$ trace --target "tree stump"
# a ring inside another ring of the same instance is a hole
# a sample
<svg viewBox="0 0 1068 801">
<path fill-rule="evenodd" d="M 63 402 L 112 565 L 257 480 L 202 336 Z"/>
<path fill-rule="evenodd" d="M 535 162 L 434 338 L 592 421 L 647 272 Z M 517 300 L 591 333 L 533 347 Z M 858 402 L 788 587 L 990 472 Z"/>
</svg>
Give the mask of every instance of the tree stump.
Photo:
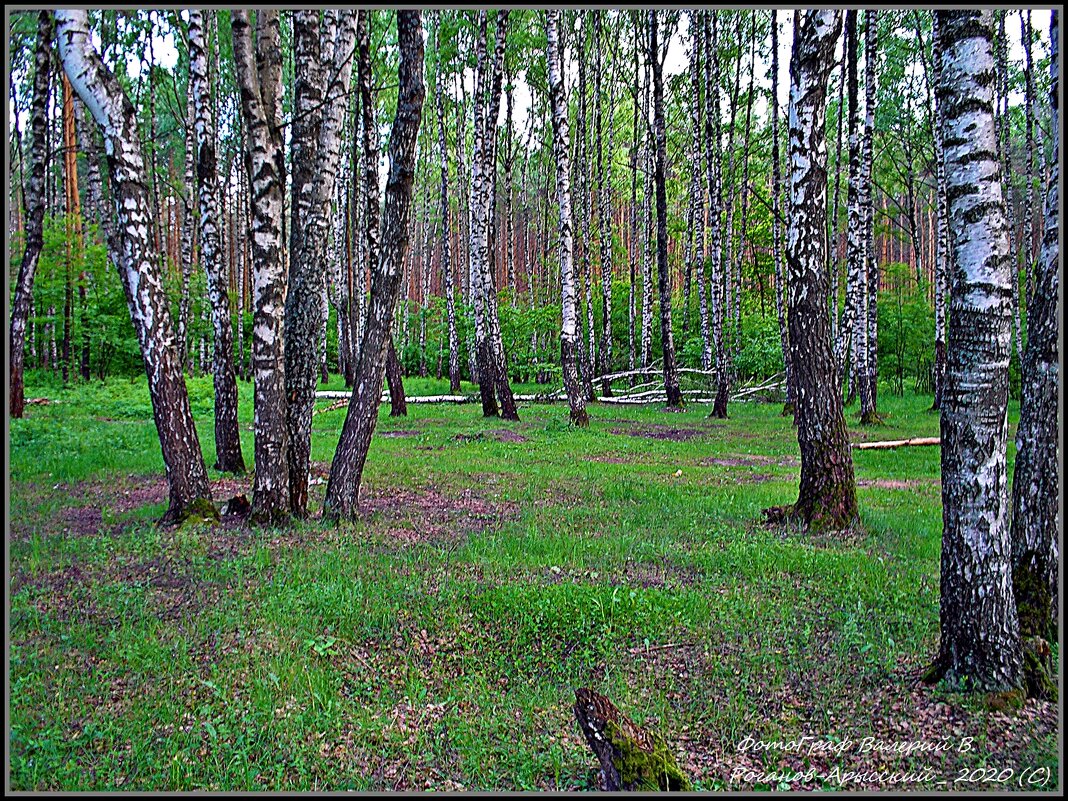
<svg viewBox="0 0 1068 801">
<path fill-rule="evenodd" d="M 580 728 L 592 750 L 599 760 L 606 790 L 681 791 L 692 791 L 692 786 L 688 778 L 679 768 L 674 755 L 662 738 L 639 727 L 620 712 L 607 697 L 586 688 L 578 688 L 576 692 L 575 714 Z"/>
</svg>

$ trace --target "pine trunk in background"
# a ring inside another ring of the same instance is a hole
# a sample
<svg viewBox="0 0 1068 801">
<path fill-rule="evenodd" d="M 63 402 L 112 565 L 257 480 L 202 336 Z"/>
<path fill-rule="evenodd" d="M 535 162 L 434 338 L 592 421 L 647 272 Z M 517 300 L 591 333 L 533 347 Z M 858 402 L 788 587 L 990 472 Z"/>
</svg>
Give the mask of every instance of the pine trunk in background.
<svg viewBox="0 0 1068 801">
<path fill-rule="evenodd" d="M 654 10 L 649 11 L 649 57 L 652 63 L 653 79 L 653 98 L 656 146 L 655 176 L 657 217 L 657 254 L 662 348 L 663 352 L 663 372 L 668 408 L 677 409 L 683 406 L 683 397 L 680 389 L 672 329 L 672 315 L 671 284 L 668 260 L 667 207 L 666 182 L 666 137 L 664 111 L 663 69 L 658 42 L 658 13 Z"/>
<path fill-rule="evenodd" d="M 320 34 L 316 11 L 302 13 L 295 19 L 295 38 L 301 42 L 301 56 L 294 62 L 318 62 L 297 67 L 297 116 L 309 111 L 299 132 L 304 141 L 298 143 L 296 123 L 293 132 L 294 196 L 289 283 L 285 304 L 285 378 L 287 402 L 287 434 L 290 513 L 302 518 L 308 515 L 308 488 L 311 446 L 311 427 L 319 365 L 318 346 L 326 323 L 321 304 L 327 276 L 327 249 L 330 220 L 330 202 L 334 194 L 341 153 L 343 116 L 347 108 L 356 32 L 353 12 L 325 10 Z"/>
<path fill-rule="evenodd" d="M 807 11 L 795 18 L 790 66 L 789 151 L 791 175 L 787 241 L 789 339 L 797 386 L 796 419 L 801 458 L 801 476 L 798 500 L 793 506 L 766 511 L 769 520 L 794 520 L 813 530 L 849 530 L 858 520 L 853 464 L 830 336 L 827 264 L 825 251 L 826 229 L 826 182 L 825 99 L 835 46 L 841 29 L 841 18 L 836 10 Z"/>
<path fill-rule="evenodd" d="M 1020 633 L 1012 585 L 1006 453 L 1007 437 L 1008 371 L 1011 343 L 1012 307 L 1011 259 L 997 153 L 994 104 L 993 12 L 937 12 L 943 61 L 936 93 L 944 106 L 943 137 L 949 204 L 952 288 L 949 315 L 947 365 L 941 412 L 941 451 L 943 522 L 941 563 L 940 652 L 927 679 L 943 678 L 972 690 L 989 691 L 1019 688 L 1021 680 Z"/>
<path fill-rule="evenodd" d="M 595 81 L 595 115 L 598 187 L 598 215 L 599 221 L 602 297 L 602 334 L 598 349 L 598 371 L 602 376 L 612 372 L 612 260 L 613 254 L 611 200 L 611 170 L 613 146 L 612 125 L 612 112 L 614 108 L 614 90 L 609 100 L 609 131 L 607 136 L 608 156 L 606 160 L 602 147 L 604 121 L 601 80 L 604 65 L 602 44 L 601 11 L 594 12 L 594 28 L 596 64 Z M 605 379 L 602 383 L 602 395 L 612 396 L 611 383 Z"/>
<path fill-rule="evenodd" d="M 147 189 L 135 111 L 115 77 L 108 71 L 91 44 L 87 15 L 85 10 L 56 11 L 58 45 L 63 65 L 72 86 L 92 113 L 105 138 L 112 198 L 119 224 L 116 231 L 121 253 L 120 275 L 145 365 L 151 400 L 169 485 L 169 506 L 161 522 L 178 522 L 192 515 L 213 518 L 218 515 L 211 501 L 211 490 L 174 342 L 174 326 L 158 266 L 152 256 L 149 227 L 153 211 Z"/>
<path fill-rule="evenodd" d="M 382 387 L 387 340 L 400 288 L 401 266 L 408 243 L 408 226 L 416 161 L 415 152 L 425 93 L 422 77 L 424 50 L 420 11 L 397 11 L 398 42 L 400 54 L 398 71 L 399 95 L 396 115 L 389 140 L 390 161 L 382 228 L 382 250 L 373 265 L 371 300 L 357 368 L 355 386 L 331 469 L 323 512 L 325 521 L 357 515 L 360 483 L 367 453 L 376 422 Z M 360 26 L 366 30 L 366 12 L 359 11 Z"/>
<path fill-rule="evenodd" d="M 553 146 L 556 164 L 557 199 L 559 208 L 559 255 L 562 303 L 561 358 L 564 387 L 569 401 L 571 423 L 585 428 L 589 423 L 576 361 L 577 309 L 574 271 L 571 208 L 571 195 L 569 181 L 570 168 L 568 151 L 569 139 L 567 110 L 563 93 L 563 80 L 558 31 L 560 10 L 550 10 L 546 12 L 547 65 L 553 128 Z"/>
<path fill-rule="evenodd" d="M 197 9 L 191 9 L 189 22 L 190 83 L 195 112 L 189 123 L 195 127 L 197 188 L 190 182 L 189 195 L 198 189 L 200 214 L 202 264 L 205 271 L 212 312 L 214 352 L 213 367 L 215 422 L 216 469 L 224 472 L 243 473 L 245 468 L 240 439 L 238 416 L 238 395 L 233 353 L 233 330 L 227 277 L 220 244 L 217 198 L 220 193 L 215 145 L 216 131 L 210 103 L 209 60 L 204 13 Z M 191 214 L 187 225 L 192 230 L 193 218 Z"/>
<path fill-rule="evenodd" d="M 43 223 L 45 208 L 45 172 L 49 149 L 47 138 L 47 116 L 52 67 L 53 16 L 51 11 L 40 11 L 38 15 L 38 31 L 35 52 L 35 69 L 31 107 L 31 133 L 29 182 L 25 189 L 26 207 L 26 244 L 19 270 L 11 313 L 10 334 L 10 370 L 9 409 L 12 418 L 22 418 L 24 409 L 24 368 L 26 328 L 30 314 L 34 279 L 43 245 Z"/>
<path fill-rule="evenodd" d="M 1059 361 L 1058 342 L 1059 240 L 1059 120 L 1058 97 L 1059 68 L 1058 11 L 1053 10 L 1050 23 L 1051 57 L 1051 139 L 1053 146 L 1052 168 L 1046 190 L 1041 256 L 1036 266 L 1032 295 L 1028 301 L 1027 341 L 1023 356 L 1020 419 L 1016 435 L 1017 452 L 1013 479 L 1012 550 L 1013 586 L 1022 635 L 1054 640 L 1057 634 L 1059 545 L 1057 520 L 1059 507 L 1058 414 Z"/>
<path fill-rule="evenodd" d="M 281 116 L 282 93 L 279 18 L 277 11 L 259 11 L 256 15 L 256 36 L 255 51 L 247 10 L 232 11 L 235 71 L 240 89 L 242 117 L 245 129 L 245 165 L 251 192 L 253 288 L 253 320 L 252 365 L 254 381 L 255 474 L 251 517 L 255 523 L 268 525 L 287 521 L 290 512 L 287 452 L 284 333 L 284 303 L 287 282 L 283 262 L 282 233 L 284 162 Z"/>
</svg>

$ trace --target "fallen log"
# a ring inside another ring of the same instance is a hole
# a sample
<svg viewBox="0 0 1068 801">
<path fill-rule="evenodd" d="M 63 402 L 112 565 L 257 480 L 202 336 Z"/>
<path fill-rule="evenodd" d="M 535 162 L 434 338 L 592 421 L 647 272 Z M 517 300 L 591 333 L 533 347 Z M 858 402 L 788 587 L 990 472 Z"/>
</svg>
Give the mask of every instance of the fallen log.
<svg viewBox="0 0 1068 801">
<path fill-rule="evenodd" d="M 868 449 L 893 449 L 898 447 L 940 445 L 940 437 L 921 437 L 901 440 L 852 443 L 852 448 L 861 450 Z"/>
<path fill-rule="evenodd" d="M 608 698 L 587 688 L 580 688 L 575 691 L 576 701 L 573 708 L 581 731 L 600 763 L 605 791 L 692 791 L 692 786 L 688 778 L 679 768 L 674 754 L 661 737 L 636 725 L 619 711 Z"/>
</svg>

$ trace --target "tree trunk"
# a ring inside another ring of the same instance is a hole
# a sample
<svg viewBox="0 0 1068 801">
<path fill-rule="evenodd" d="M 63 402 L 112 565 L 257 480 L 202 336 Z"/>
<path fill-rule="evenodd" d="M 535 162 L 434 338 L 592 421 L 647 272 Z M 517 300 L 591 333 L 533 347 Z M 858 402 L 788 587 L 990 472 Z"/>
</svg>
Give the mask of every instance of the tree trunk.
<svg viewBox="0 0 1068 801">
<path fill-rule="evenodd" d="M 232 16 L 235 68 L 240 89 L 242 117 L 246 131 L 245 163 L 251 194 L 253 277 L 253 325 L 252 358 L 254 381 L 255 474 L 253 490 L 252 521 L 267 525 L 286 522 L 290 512 L 287 450 L 284 332 L 284 300 L 286 293 L 286 277 L 283 264 L 281 223 L 283 211 L 284 165 L 281 125 L 282 82 L 278 11 L 259 11 L 256 16 L 256 44 L 254 52 L 247 10 L 234 10 Z"/>
<path fill-rule="evenodd" d="M 1059 413 L 1058 409 L 1059 363 L 1058 355 L 1059 225 L 1059 135 L 1058 84 L 1059 80 L 1058 11 L 1053 10 L 1050 23 L 1052 168 L 1046 190 L 1041 257 L 1036 266 L 1032 295 L 1028 302 L 1027 342 L 1023 356 L 1020 420 L 1016 436 L 1017 451 L 1013 481 L 1012 548 L 1013 587 L 1022 636 L 1055 640 L 1058 615 L 1058 508 L 1059 475 L 1057 454 Z"/>
<path fill-rule="evenodd" d="M 444 85 L 442 65 L 439 60 L 435 97 L 438 121 L 441 164 L 441 205 L 442 221 L 441 225 L 442 255 L 442 273 L 445 292 L 449 346 L 449 370 L 450 392 L 454 394 L 460 392 L 460 370 L 454 282 L 452 270 L 450 238 L 451 234 L 450 225 L 448 190 L 448 159 L 444 107 Z"/>
<path fill-rule="evenodd" d="M 792 507 L 767 511 L 769 519 L 794 519 L 812 529 L 844 530 L 857 524 L 857 511 L 853 465 L 835 369 L 829 326 L 827 262 L 825 257 L 826 193 L 825 100 L 835 45 L 841 29 L 841 18 L 835 10 L 808 11 L 795 18 L 790 68 L 789 151 L 791 167 L 790 209 L 787 239 L 789 340 L 798 391 L 796 417 L 801 459 L 801 477 L 798 501 Z"/>
<path fill-rule="evenodd" d="M 929 679 L 944 678 L 973 690 L 1004 690 L 1019 687 L 1021 667 L 1020 634 L 1011 582 L 1006 459 L 1008 379 L 1011 333 L 1011 262 L 997 153 L 994 110 L 993 13 L 989 12 L 937 12 L 943 61 L 937 93 L 944 106 L 943 131 L 950 221 L 952 286 L 948 336 L 947 368 L 941 413 L 943 528 L 941 566 L 940 651 Z"/>
<path fill-rule="evenodd" d="M 871 400 L 866 379 L 868 293 L 866 251 L 863 164 L 865 143 L 862 139 L 858 97 L 859 91 L 857 71 L 859 56 L 857 29 L 857 11 L 848 10 L 845 19 L 845 37 L 849 164 L 847 198 L 847 293 L 846 312 L 843 320 L 844 340 L 847 335 L 852 344 L 851 356 L 859 381 L 853 382 L 862 398 L 862 413 L 870 413 Z M 840 366 L 843 384 L 847 367 L 844 347 L 840 352 Z"/>
<path fill-rule="evenodd" d="M 178 522 L 192 515 L 212 518 L 218 516 L 211 502 L 211 490 L 174 342 L 174 327 L 158 267 L 152 256 L 149 227 L 153 212 L 148 195 L 134 109 L 119 84 L 103 64 L 91 44 L 86 10 L 56 11 L 57 35 L 62 63 L 72 86 L 92 113 L 105 138 L 112 198 L 119 222 L 113 251 L 122 254 L 121 278 L 144 361 L 155 420 L 169 484 L 169 506 L 161 522 Z"/>
<path fill-rule="evenodd" d="M 189 28 L 190 78 L 195 107 L 195 123 L 197 152 L 196 165 L 199 193 L 202 262 L 204 266 L 212 312 L 214 348 L 213 371 L 215 406 L 216 469 L 224 472 L 243 473 L 245 469 L 240 440 L 238 416 L 238 395 L 233 357 L 233 332 L 228 284 L 219 241 L 219 220 L 217 202 L 219 187 L 215 146 L 216 132 L 210 104 L 209 61 L 203 12 L 194 8 L 190 13 Z"/>
<path fill-rule="evenodd" d="M 293 149 L 294 214 L 291 229 L 291 261 L 285 311 L 285 366 L 290 513 L 300 517 L 307 516 L 312 417 L 318 370 L 318 347 L 326 322 L 321 307 L 327 272 L 327 243 L 330 219 L 330 201 L 334 194 L 341 153 L 341 133 L 348 100 L 356 31 L 353 12 L 328 10 L 323 15 L 321 46 L 317 11 L 299 12 L 294 22 L 295 41 L 300 45 L 295 58 L 296 74 L 295 101 L 299 116 L 308 113 L 299 128 L 294 120 Z"/>
<path fill-rule="evenodd" d="M 397 11 L 399 55 L 399 95 L 397 111 L 389 141 L 390 161 L 382 226 L 382 248 L 373 266 L 371 300 L 356 375 L 355 387 L 349 403 L 346 419 L 332 464 L 323 511 L 323 519 L 336 521 L 341 517 L 356 517 L 361 477 L 376 422 L 382 387 L 387 340 L 400 288 L 401 266 L 408 243 L 408 230 L 415 165 L 415 151 L 425 92 L 422 78 L 424 49 L 420 11 Z M 360 43 L 366 41 L 366 12 L 359 11 Z"/>
<path fill-rule="evenodd" d="M 705 124 L 707 165 L 709 180 L 709 198 L 710 228 L 709 251 L 711 259 L 712 294 L 712 338 L 715 347 L 718 390 L 713 405 L 712 417 L 723 418 L 727 417 L 727 403 L 729 395 L 729 367 L 724 338 L 724 274 L 721 219 L 722 196 L 720 168 L 720 113 L 718 83 L 720 67 L 718 55 L 718 11 L 712 10 L 711 15 L 711 33 L 706 16 L 705 33 L 707 57 L 705 63 L 706 103 L 710 104 Z"/>
<path fill-rule="evenodd" d="M 576 289 L 574 275 L 569 156 L 568 151 L 569 137 L 567 111 L 563 94 L 563 83 L 558 30 L 560 10 L 549 10 L 546 17 L 547 59 L 557 181 L 557 197 L 559 208 L 559 254 L 562 303 L 561 358 L 564 387 L 569 401 L 571 422 L 580 427 L 587 427 L 589 423 L 583 392 L 577 369 L 575 344 L 577 328 Z"/>
<path fill-rule="evenodd" d="M 875 423 L 879 420 L 877 411 L 878 359 L 877 335 L 878 329 L 878 296 L 881 282 L 879 264 L 874 251 L 873 163 L 875 94 L 876 78 L 877 11 L 865 10 L 865 113 L 860 202 L 864 212 L 867 313 L 866 350 L 863 362 L 867 370 L 867 377 L 862 377 L 861 390 L 861 423 Z M 865 387 L 870 406 L 865 410 Z"/>
<path fill-rule="evenodd" d="M 407 416 L 407 411 L 401 366 L 397 354 L 393 338 L 389 336 L 385 372 L 391 404 L 390 417 L 396 417 Z"/>
<path fill-rule="evenodd" d="M 778 95 L 779 51 L 777 10 L 772 10 L 772 80 L 771 101 L 772 131 L 772 202 L 773 258 L 775 270 L 776 306 L 784 364 L 784 375 L 786 388 L 783 414 L 794 416 L 796 409 L 796 383 L 789 342 L 789 328 L 787 323 L 786 284 L 782 261 L 782 216 L 780 211 L 781 187 L 781 162 L 779 152 L 779 116 Z"/>
<path fill-rule="evenodd" d="M 682 408 L 683 398 L 679 384 L 672 328 L 672 310 L 671 285 L 668 260 L 667 207 L 666 184 L 666 138 L 664 114 L 664 94 L 662 64 L 658 43 L 658 16 L 656 10 L 649 10 L 650 31 L 649 52 L 653 73 L 653 97 L 656 144 L 656 165 L 655 170 L 657 221 L 657 252 L 661 331 L 663 355 L 663 371 L 668 408 Z"/>
<path fill-rule="evenodd" d="M 48 157 L 47 116 L 51 76 L 53 17 L 51 11 L 40 11 L 38 15 L 38 32 L 35 53 L 35 68 L 31 114 L 30 177 L 25 191 L 26 203 L 26 244 L 18 274 L 10 324 L 10 380 L 9 407 L 12 418 L 22 418 L 24 409 L 24 368 L 26 328 L 32 301 L 33 282 L 43 245 L 43 221 L 45 209 L 45 170 Z"/>
<path fill-rule="evenodd" d="M 602 375 L 609 374 L 612 369 L 612 259 L 613 253 L 611 203 L 611 173 L 613 138 L 610 112 L 607 137 L 608 159 L 603 156 L 602 141 L 604 122 L 603 118 L 601 76 L 603 71 L 601 11 L 594 10 L 595 60 L 595 116 L 598 184 L 598 216 L 599 220 L 602 297 L 602 334 L 599 346 L 598 370 Z M 612 395 L 610 382 L 602 380 L 602 394 L 608 397 Z M 610 111 L 614 108 L 614 83 L 612 83 L 613 92 L 608 104 Z"/>
</svg>

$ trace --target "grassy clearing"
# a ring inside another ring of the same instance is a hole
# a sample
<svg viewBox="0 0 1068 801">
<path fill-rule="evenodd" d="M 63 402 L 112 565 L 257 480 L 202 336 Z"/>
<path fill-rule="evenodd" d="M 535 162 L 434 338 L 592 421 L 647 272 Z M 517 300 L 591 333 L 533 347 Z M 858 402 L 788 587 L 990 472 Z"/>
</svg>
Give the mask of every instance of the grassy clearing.
<svg viewBox="0 0 1068 801">
<path fill-rule="evenodd" d="M 789 787 L 837 786 L 831 770 L 930 769 L 929 788 L 990 789 L 992 782 L 957 783 L 961 768 L 1050 768 L 1057 777 L 1056 705 L 1029 702 L 1020 712 L 991 712 L 969 698 L 913 684 L 912 677 L 937 650 L 940 507 L 938 448 L 855 453 L 864 530 L 846 542 L 816 540 L 759 526 L 759 509 L 795 499 L 799 456 L 794 431 L 776 405 L 734 404 L 729 421 L 711 421 L 701 405 L 671 415 L 658 408 L 591 407 L 589 430 L 569 429 L 564 405 L 524 405 L 519 425 L 482 419 L 478 406 L 409 406 L 409 417 L 393 420 L 384 406 L 368 461 L 361 522 L 332 529 L 313 522 L 286 532 L 221 527 L 157 531 L 151 523 L 165 508 L 166 489 L 144 379 L 69 388 L 31 383 L 26 394 L 55 400 L 12 422 L 9 558 L 11 782 L 14 789 L 585 789 L 595 786 L 594 760 L 573 723 L 574 688 L 588 685 L 610 696 L 630 717 L 663 733 L 702 790 L 779 786 L 779 782 L 738 778 L 738 770 L 817 770 Z M 736 744 L 745 737 L 775 740 L 802 736 L 907 740 L 975 737 L 971 752 L 909 755 L 743 753 Z M 854 440 L 938 435 L 929 397 L 883 395 L 884 427 L 850 430 Z M 314 418 L 313 476 L 327 471 L 344 417 L 343 409 Z M 204 452 L 213 453 L 210 379 L 189 381 Z M 240 385 L 245 460 L 252 458 L 251 386 Z M 215 475 L 217 503 L 248 488 L 242 481 Z M 409 378 L 409 394 L 441 393 L 448 383 Z M 888 786 L 875 779 L 842 784 L 847 789 Z M 312 506 L 321 505 L 323 485 L 315 484 Z"/>
</svg>

